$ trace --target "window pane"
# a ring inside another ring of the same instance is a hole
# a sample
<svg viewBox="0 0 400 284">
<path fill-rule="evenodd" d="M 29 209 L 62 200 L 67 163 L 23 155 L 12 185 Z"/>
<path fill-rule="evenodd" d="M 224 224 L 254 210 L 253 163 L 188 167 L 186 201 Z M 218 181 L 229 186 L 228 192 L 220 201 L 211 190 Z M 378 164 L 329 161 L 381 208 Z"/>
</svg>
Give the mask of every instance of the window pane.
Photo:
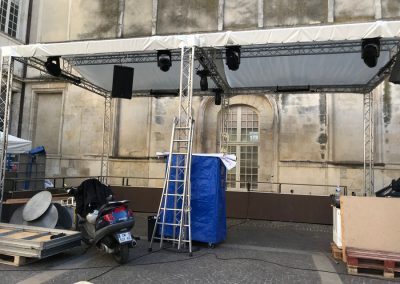
<svg viewBox="0 0 400 284">
<path fill-rule="evenodd" d="M 245 106 L 234 106 L 229 109 L 228 121 L 227 122 L 229 138 L 228 144 L 228 153 L 237 155 L 237 167 L 228 172 L 227 188 L 247 189 L 249 183 L 251 190 L 257 189 L 258 173 L 258 155 L 259 127 L 258 116 L 253 108 Z"/>
<path fill-rule="evenodd" d="M 7 16 L 7 12 L 8 0 L 2 0 L 0 6 L 0 27 L 1 31 L 5 31 L 6 21 Z"/>
<path fill-rule="evenodd" d="M 18 20 L 19 5 L 19 1 L 17 0 L 13 0 L 10 4 L 10 12 L 8 22 L 8 29 L 7 33 L 11 36 L 15 37 L 16 35 Z"/>
</svg>

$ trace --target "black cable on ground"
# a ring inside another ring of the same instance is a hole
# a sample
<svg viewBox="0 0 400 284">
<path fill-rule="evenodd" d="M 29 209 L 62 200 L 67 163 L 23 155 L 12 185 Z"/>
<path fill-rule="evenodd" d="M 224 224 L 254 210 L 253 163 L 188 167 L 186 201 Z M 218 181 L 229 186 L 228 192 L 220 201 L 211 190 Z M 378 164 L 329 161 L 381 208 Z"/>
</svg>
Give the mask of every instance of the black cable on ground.
<svg viewBox="0 0 400 284">
<path fill-rule="evenodd" d="M 94 269 L 107 268 L 111 268 L 87 280 L 90 281 L 98 278 L 110 272 L 115 269 L 120 267 L 137 266 L 143 266 L 163 264 L 167 264 L 190 261 L 206 256 L 214 256 L 216 260 L 225 261 L 230 261 L 241 260 L 254 261 L 266 263 L 278 266 L 283 268 L 295 270 L 315 272 L 320 272 L 333 274 L 340 275 L 347 277 L 363 278 L 380 280 L 395 283 L 399 283 L 399 281 L 394 280 L 380 277 L 364 275 L 354 275 L 335 271 L 323 270 L 318 269 L 297 267 L 283 264 L 278 262 L 262 259 L 253 258 L 247 257 L 237 257 L 227 258 L 221 257 L 217 254 L 213 252 L 206 252 L 202 254 L 195 256 L 182 259 L 163 261 L 133 264 L 128 263 L 154 253 L 156 253 L 166 249 L 159 249 L 159 250 L 146 253 L 137 257 L 130 259 L 127 264 L 121 265 L 109 266 L 111 265 L 97 266 L 87 267 L 71 268 L 49 269 L 39 269 L 35 270 L 21 269 L 14 269 L 0 270 L 0 272 L 32 272 L 55 271 L 62 271 L 83 270 Z"/>
<path fill-rule="evenodd" d="M 110 272 L 115 269 L 124 265 L 127 265 L 128 263 L 136 260 L 149 255 L 152 254 L 156 253 L 164 249 L 159 249 L 159 250 L 148 252 L 147 253 L 131 259 L 125 264 L 121 264 L 114 266 L 98 275 L 91 278 L 85 281 L 91 281 L 100 277 Z"/>
<path fill-rule="evenodd" d="M 295 270 L 315 272 L 320 272 L 333 274 L 340 275 L 347 277 L 352 277 L 372 279 L 380 280 L 389 282 L 398 283 L 398 281 L 385 278 L 365 275 L 355 275 L 334 271 L 324 270 L 309 268 L 304 268 L 287 265 L 272 261 L 261 259 L 244 257 L 224 258 L 219 256 L 215 253 L 211 252 L 207 252 L 193 257 L 182 259 L 173 260 L 165 261 L 159 261 L 155 262 L 143 263 L 128 265 L 125 266 L 143 266 L 164 264 L 168 264 L 189 261 L 197 259 L 206 256 L 214 256 L 217 260 L 224 261 L 241 260 L 254 261 L 266 263 L 278 266 L 283 268 Z M 87 281 L 89 281 L 101 277 L 109 272 L 113 269 L 110 269 Z M 121 267 L 117 266 L 114 268 Z"/>
</svg>

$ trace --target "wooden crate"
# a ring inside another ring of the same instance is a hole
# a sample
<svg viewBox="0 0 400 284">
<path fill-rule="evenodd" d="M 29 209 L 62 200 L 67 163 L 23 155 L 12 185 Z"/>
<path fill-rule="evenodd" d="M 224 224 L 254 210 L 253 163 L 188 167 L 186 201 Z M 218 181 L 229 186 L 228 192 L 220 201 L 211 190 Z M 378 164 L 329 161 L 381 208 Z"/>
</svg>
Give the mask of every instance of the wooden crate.
<svg viewBox="0 0 400 284">
<path fill-rule="evenodd" d="M 380 251 L 375 251 L 352 248 L 346 248 L 347 264 L 348 274 L 379 274 L 386 278 L 394 278 L 396 272 L 400 272 L 400 254 Z"/>
</svg>

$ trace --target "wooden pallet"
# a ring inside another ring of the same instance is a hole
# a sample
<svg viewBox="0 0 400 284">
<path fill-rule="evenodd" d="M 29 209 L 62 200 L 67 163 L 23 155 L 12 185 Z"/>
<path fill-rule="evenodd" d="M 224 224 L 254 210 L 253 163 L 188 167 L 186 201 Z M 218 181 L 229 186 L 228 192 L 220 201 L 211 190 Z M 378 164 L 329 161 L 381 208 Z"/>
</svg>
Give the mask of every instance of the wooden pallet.
<svg viewBox="0 0 400 284">
<path fill-rule="evenodd" d="M 346 248 L 347 264 L 347 269 L 349 274 L 374 274 L 378 273 L 386 278 L 394 278 L 396 272 L 400 272 L 400 254 L 387 252 L 366 250 L 351 248 Z"/>
<path fill-rule="evenodd" d="M 38 260 L 37 258 L 32 258 L 16 255 L 10 255 L 0 254 L 0 264 L 3 264 L 17 266 L 25 265 L 26 264 L 31 263 Z"/>
<path fill-rule="evenodd" d="M 0 223 L 0 263 L 11 265 L 20 266 L 49 256 L 54 255 L 74 247 L 81 245 L 81 233 L 67 230 L 51 229 L 38 227 L 10 224 Z"/>
<path fill-rule="evenodd" d="M 342 260 L 342 249 L 338 248 L 336 244 L 333 242 L 331 242 L 331 249 L 332 257 L 337 260 Z"/>
</svg>

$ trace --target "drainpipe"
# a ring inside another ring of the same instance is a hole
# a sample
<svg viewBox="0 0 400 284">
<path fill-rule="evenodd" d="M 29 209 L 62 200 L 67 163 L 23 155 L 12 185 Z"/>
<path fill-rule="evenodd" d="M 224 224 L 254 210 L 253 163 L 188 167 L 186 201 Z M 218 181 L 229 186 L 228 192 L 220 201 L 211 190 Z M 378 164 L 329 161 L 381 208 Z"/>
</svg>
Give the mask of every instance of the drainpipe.
<svg viewBox="0 0 400 284">
<path fill-rule="evenodd" d="M 24 106 L 25 92 L 26 84 L 23 79 L 26 79 L 27 73 L 27 66 L 25 63 L 23 66 L 23 71 L 22 78 L 23 80 L 21 86 L 21 91 L 20 100 L 19 111 L 18 120 L 17 137 L 21 137 L 22 128 L 23 116 Z M 29 0 L 27 23 L 25 39 L 25 44 L 29 44 L 30 40 L 31 21 L 32 15 L 32 0 Z"/>
<path fill-rule="evenodd" d="M 116 103 L 114 110 L 115 120 L 113 126 L 113 145 L 112 152 L 111 150 L 113 156 L 118 156 L 119 154 L 119 136 L 121 119 L 120 115 L 121 107 L 121 99 L 117 99 L 115 103 Z M 119 0 L 119 17 L 118 21 L 117 38 L 122 38 L 123 36 L 123 26 L 124 20 L 125 4 L 125 0 Z"/>
</svg>

